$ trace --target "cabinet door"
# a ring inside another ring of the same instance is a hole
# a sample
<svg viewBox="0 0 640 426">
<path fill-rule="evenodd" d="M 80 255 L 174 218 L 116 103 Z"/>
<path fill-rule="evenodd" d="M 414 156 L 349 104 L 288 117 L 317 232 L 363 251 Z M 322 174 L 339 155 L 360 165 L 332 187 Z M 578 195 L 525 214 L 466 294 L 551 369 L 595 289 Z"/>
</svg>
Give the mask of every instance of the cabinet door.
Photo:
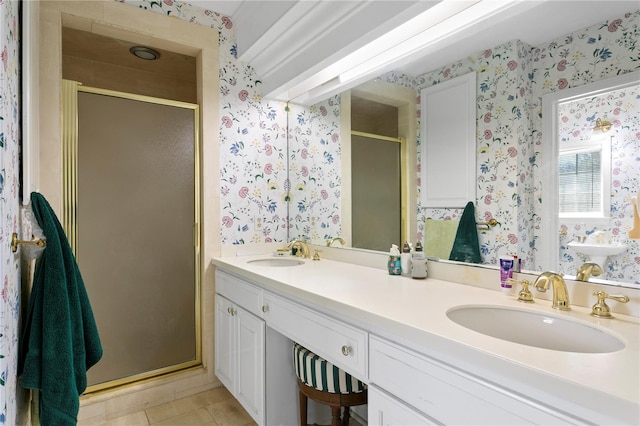
<svg viewBox="0 0 640 426">
<path fill-rule="evenodd" d="M 265 393 L 265 328 L 264 321 L 258 318 L 238 306 L 235 317 L 237 330 L 236 335 L 237 341 L 238 359 L 236 390 L 236 398 L 259 425 L 264 423 Z"/>
<path fill-rule="evenodd" d="M 234 375 L 235 363 L 234 359 L 235 336 L 234 338 L 233 304 L 222 296 L 216 294 L 215 298 L 216 302 L 215 313 L 215 374 L 227 389 L 234 394 L 235 390 L 234 385 L 235 379 Z"/>
<path fill-rule="evenodd" d="M 476 73 L 472 72 L 461 76 L 426 88 L 421 91 L 421 106 L 424 117 L 422 125 L 423 144 L 421 148 L 422 160 L 421 166 L 422 182 L 424 190 L 420 191 L 422 206 L 431 208 L 450 207 L 464 207 L 468 201 L 475 201 L 476 176 Z M 452 168 L 452 163 L 460 166 Z"/>
<path fill-rule="evenodd" d="M 371 426 L 389 426 L 412 425 L 436 425 L 441 424 L 427 418 L 418 412 L 389 396 L 373 386 L 369 386 L 368 391 L 368 424 Z"/>
</svg>

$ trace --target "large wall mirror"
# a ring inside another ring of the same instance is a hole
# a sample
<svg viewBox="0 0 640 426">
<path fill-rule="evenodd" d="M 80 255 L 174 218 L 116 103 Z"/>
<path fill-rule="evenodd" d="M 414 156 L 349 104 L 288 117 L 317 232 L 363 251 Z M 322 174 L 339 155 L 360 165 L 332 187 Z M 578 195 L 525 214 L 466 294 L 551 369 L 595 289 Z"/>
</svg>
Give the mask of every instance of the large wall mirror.
<svg viewBox="0 0 640 426">
<path fill-rule="evenodd" d="M 639 193 L 640 163 L 640 145 L 637 136 L 640 131 L 640 70 L 544 96 L 543 101 L 543 144 L 548 147 L 545 163 L 558 173 L 547 173 L 543 182 L 543 192 L 549 201 L 545 206 L 545 215 L 551 231 L 544 233 L 542 266 L 571 275 L 586 260 L 601 265 L 603 279 L 640 284 L 640 274 L 636 266 L 640 253 L 640 242 L 629 235 L 635 223 L 633 200 Z"/>
<path fill-rule="evenodd" d="M 291 105 L 289 116 L 289 177 L 294 201 L 290 206 L 290 239 L 301 238 L 320 245 L 341 236 L 347 248 L 356 249 L 350 234 L 353 229 L 351 175 L 346 158 L 350 157 L 350 122 L 343 115 L 353 94 L 369 93 L 376 83 L 396 88 L 414 98 L 415 116 L 405 126 L 415 133 L 415 140 L 406 156 L 407 165 L 414 168 L 407 180 L 415 185 L 412 189 L 406 183 L 408 206 L 400 221 L 405 221 L 409 242 L 425 241 L 425 225 L 428 220 L 455 221 L 461 218 L 464 206 L 426 207 L 420 203 L 423 172 L 420 158 L 425 142 L 420 126 L 425 118 L 420 99 L 421 90 L 469 73 L 476 74 L 475 121 L 476 136 L 475 197 L 474 202 L 477 222 L 495 221 L 496 227 L 478 226 L 478 234 L 483 266 L 494 268 L 500 255 L 516 255 L 523 260 L 525 271 L 559 270 L 574 276 L 583 257 L 570 251 L 568 244 L 572 239 L 602 231 L 609 232 L 606 239 L 628 245 L 625 252 L 609 257 L 608 272 L 595 279 L 610 284 L 634 286 L 640 285 L 640 251 L 636 240 L 622 240 L 630 225 L 630 197 L 639 191 L 640 161 L 638 133 L 637 90 L 611 102 L 615 106 L 610 113 L 591 112 L 579 104 L 580 114 L 567 112 L 561 131 L 575 130 L 571 121 L 580 116 L 580 127 L 588 123 L 595 128 L 597 118 L 610 120 L 619 139 L 600 138 L 609 144 L 610 154 L 598 147 L 603 165 L 610 159 L 611 178 L 599 180 L 606 186 L 600 194 L 611 194 L 612 224 L 607 229 L 588 225 L 589 219 L 573 225 L 554 221 L 558 215 L 547 207 L 554 204 L 557 196 L 546 187 L 546 177 L 558 175 L 558 149 L 548 144 L 549 130 L 543 127 L 543 98 L 550 94 L 565 93 L 597 81 L 606 86 L 609 78 L 634 72 L 637 66 L 630 58 L 630 46 L 637 45 L 638 35 L 618 29 L 634 23 L 640 12 L 631 10 L 621 19 L 614 15 L 579 31 L 537 46 L 531 46 L 517 39 L 493 46 L 439 68 L 416 75 L 409 75 L 400 67 L 309 107 Z M 385 250 L 392 244 L 403 244 L 401 239 L 380 244 Z M 563 160 L 580 157 L 565 149 Z M 617 153 L 620 146 L 625 146 L 624 164 Z M 582 146 L 581 150 L 595 158 L 594 149 Z M 463 165 L 454 161 L 450 166 L 452 173 Z M 371 233 L 382 233 L 380 228 L 370 228 Z M 446 187 L 448 181 L 443 177 L 441 184 Z M 634 103 L 637 110 L 629 112 Z M 553 242 L 554 250 L 547 249 Z M 369 208 L 372 216 L 376 209 Z"/>
</svg>

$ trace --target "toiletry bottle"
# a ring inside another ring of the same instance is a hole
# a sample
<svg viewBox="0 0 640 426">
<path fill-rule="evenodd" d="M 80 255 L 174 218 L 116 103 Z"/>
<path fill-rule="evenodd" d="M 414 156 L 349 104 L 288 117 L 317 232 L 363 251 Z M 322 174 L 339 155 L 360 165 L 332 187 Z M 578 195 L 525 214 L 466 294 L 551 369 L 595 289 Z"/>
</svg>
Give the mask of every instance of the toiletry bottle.
<svg viewBox="0 0 640 426">
<path fill-rule="evenodd" d="M 402 276 L 411 276 L 411 248 L 408 242 L 405 242 L 402 251 L 401 256 L 401 260 Z"/>
<path fill-rule="evenodd" d="M 388 264 L 388 271 L 390 275 L 401 275 L 401 262 L 400 253 L 396 244 L 392 244 L 389 257 Z"/>
<path fill-rule="evenodd" d="M 412 278 L 417 279 L 423 279 L 427 277 L 427 260 L 424 254 L 421 242 L 419 240 L 416 244 L 415 251 L 411 260 L 412 268 L 411 274 Z"/>
<path fill-rule="evenodd" d="M 514 262 L 513 267 L 513 272 L 519 273 L 520 272 L 521 272 L 520 268 L 521 264 L 521 260 L 519 259 L 517 255 L 513 255 Z"/>
<path fill-rule="evenodd" d="M 511 294 L 512 286 L 508 279 L 513 277 L 514 259 L 512 256 L 500 256 L 499 260 L 500 282 L 501 288 L 504 294 Z"/>
</svg>

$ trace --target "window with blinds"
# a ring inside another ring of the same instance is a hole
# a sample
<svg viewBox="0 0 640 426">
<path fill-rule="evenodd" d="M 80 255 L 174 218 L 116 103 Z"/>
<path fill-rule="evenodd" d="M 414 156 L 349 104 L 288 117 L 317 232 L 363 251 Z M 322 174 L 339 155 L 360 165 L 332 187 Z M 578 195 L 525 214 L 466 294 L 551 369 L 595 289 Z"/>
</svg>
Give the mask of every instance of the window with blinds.
<svg viewBox="0 0 640 426">
<path fill-rule="evenodd" d="M 561 149 L 559 153 L 558 164 L 559 199 L 559 213 L 561 217 L 608 217 L 610 208 L 609 200 L 610 192 L 610 145 L 606 140 L 602 140 L 584 144 L 578 147 L 574 146 L 568 149 Z"/>
</svg>

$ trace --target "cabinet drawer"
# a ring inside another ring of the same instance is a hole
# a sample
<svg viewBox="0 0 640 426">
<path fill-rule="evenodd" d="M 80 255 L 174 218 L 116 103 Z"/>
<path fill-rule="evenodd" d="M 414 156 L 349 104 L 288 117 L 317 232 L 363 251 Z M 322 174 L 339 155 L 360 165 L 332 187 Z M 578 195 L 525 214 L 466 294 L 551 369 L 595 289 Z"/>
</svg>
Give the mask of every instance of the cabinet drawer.
<svg viewBox="0 0 640 426">
<path fill-rule="evenodd" d="M 531 403 L 522 396 L 512 393 L 505 389 L 484 381 L 406 348 L 372 335 L 370 339 L 370 382 L 385 390 L 443 424 L 491 424 L 495 425 L 532 424 L 560 424 L 575 423 L 576 419 L 568 418 L 544 406 Z"/>
<path fill-rule="evenodd" d="M 366 332 L 288 300 L 266 292 L 264 298 L 267 311 L 264 316 L 268 326 L 278 331 L 329 361 L 362 381 L 367 382 L 367 357 L 368 337 Z"/>
<path fill-rule="evenodd" d="M 263 317 L 263 290 L 241 279 L 220 270 L 216 270 L 215 282 L 216 288 L 216 293 L 224 296 L 231 301 L 242 307 L 249 312 L 259 317 Z"/>
<path fill-rule="evenodd" d="M 405 405 L 399 401 L 373 386 L 369 386 L 368 391 L 368 426 L 375 426 L 410 425 L 422 425 L 429 426 L 439 424 L 429 419 L 422 414 Z"/>
</svg>

